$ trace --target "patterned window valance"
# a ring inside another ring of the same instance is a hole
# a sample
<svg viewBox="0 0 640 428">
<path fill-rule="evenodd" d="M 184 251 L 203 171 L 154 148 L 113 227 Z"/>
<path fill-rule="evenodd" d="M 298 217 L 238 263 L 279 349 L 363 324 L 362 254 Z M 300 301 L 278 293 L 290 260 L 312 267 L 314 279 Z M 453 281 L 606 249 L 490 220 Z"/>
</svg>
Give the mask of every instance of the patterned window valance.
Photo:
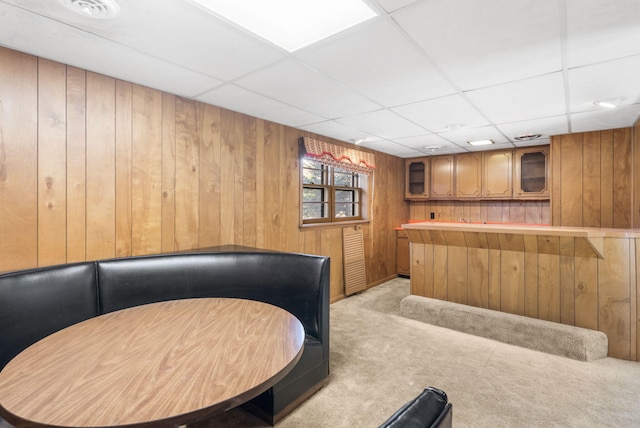
<svg viewBox="0 0 640 428">
<path fill-rule="evenodd" d="M 305 137 L 301 137 L 300 142 L 304 152 L 304 156 L 310 158 L 317 160 L 323 163 L 359 173 L 366 174 L 371 174 L 375 168 L 375 155 L 371 153 L 361 151 L 340 146 Z"/>
</svg>

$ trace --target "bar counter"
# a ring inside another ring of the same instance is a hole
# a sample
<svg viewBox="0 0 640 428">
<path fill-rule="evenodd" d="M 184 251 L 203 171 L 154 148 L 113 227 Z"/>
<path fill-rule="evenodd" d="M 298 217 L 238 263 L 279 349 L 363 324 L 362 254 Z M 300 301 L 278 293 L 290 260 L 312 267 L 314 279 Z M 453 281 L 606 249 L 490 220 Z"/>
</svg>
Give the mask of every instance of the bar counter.
<svg viewBox="0 0 640 428">
<path fill-rule="evenodd" d="M 638 263 L 640 259 L 640 230 L 563 227 L 543 225 L 468 223 L 460 222 L 430 222 L 402 224 L 411 244 L 411 294 L 429 297 L 602 331 L 608 336 L 610 357 L 636 361 L 640 361 L 640 322 L 637 309 L 640 303 Z"/>
</svg>

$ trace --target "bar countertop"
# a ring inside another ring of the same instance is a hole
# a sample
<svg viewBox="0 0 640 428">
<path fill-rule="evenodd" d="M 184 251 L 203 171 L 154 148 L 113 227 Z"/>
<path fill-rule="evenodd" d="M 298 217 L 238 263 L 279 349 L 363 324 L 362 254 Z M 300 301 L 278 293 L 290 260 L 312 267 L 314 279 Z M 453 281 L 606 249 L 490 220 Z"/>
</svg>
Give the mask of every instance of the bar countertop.
<svg viewBox="0 0 640 428">
<path fill-rule="evenodd" d="M 426 222 L 403 224 L 402 228 L 406 231 L 410 242 L 420 244 L 428 244 L 475 248 L 481 248 L 551 254 L 559 254 L 562 250 L 563 244 L 560 240 L 573 239 L 576 256 L 603 258 L 603 238 L 640 238 L 640 229 L 619 229 L 520 224 L 469 222 Z"/>
</svg>

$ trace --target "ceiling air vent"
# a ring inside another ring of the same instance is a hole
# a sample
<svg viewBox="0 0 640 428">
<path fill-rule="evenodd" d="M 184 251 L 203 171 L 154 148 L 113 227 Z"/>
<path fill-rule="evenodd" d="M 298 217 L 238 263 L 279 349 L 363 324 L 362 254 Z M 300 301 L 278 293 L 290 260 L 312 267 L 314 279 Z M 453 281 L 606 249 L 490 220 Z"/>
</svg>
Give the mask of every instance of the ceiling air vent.
<svg viewBox="0 0 640 428">
<path fill-rule="evenodd" d="M 118 3 L 114 0 L 62 0 L 63 4 L 68 8 L 77 13 L 83 16 L 98 19 L 110 19 L 115 17 L 119 14 L 120 10 Z"/>
<path fill-rule="evenodd" d="M 521 135 L 514 137 L 515 140 L 520 141 L 529 141 L 537 139 L 541 137 L 541 134 L 524 134 L 522 135 Z"/>
</svg>

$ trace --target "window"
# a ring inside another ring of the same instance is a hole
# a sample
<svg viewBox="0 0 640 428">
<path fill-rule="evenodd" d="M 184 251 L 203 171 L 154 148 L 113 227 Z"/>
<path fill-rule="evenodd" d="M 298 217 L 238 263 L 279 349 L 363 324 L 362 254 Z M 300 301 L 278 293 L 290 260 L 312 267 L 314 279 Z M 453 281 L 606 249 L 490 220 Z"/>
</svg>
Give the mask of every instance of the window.
<svg viewBox="0 0 640 428">
<path fill-rule="evenodd" d="M 356 150 L 348 146 L 331 144 L 308 137 L 300 137 L 299 141 L 300 155 L 300 173 L 301 225 L 319 225 L 353 221 L 367 222 L 369 218 L 369 199 L 371 195 L 367 189 L 373 189 L 373 172 L 375 168 L 375 155 L 370 152 Z"/>
<path fill-rule="evenodd" d="M 304 224 L 315 223 L 336 222 L 354 220 L 359 220 L 363 218 L 363 199 L 366 186 L 367 176 L 334 166 L 327 165 L 312 159 L 302 158 L 302 220 Z"/>
</svg>

